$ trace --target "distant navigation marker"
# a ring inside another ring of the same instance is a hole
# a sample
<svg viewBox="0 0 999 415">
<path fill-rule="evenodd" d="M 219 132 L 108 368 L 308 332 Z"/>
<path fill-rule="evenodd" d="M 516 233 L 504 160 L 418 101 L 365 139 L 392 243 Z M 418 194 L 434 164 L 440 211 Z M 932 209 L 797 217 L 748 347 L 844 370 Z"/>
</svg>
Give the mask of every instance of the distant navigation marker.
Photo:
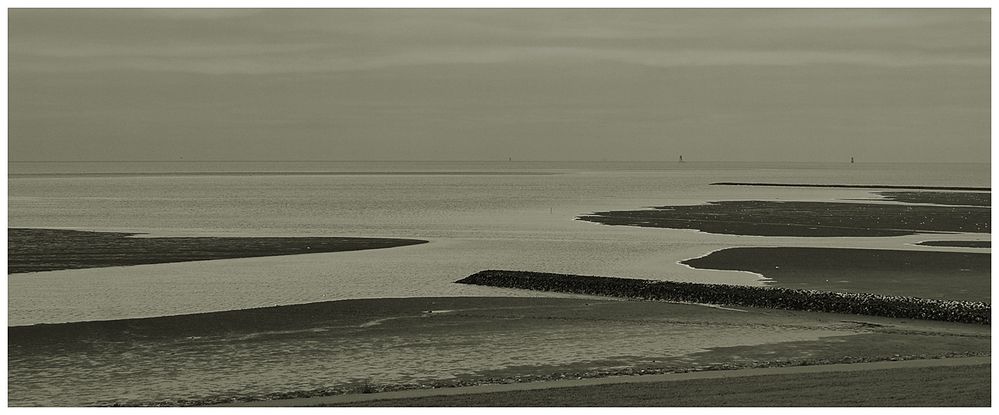
<svg viewBox="0 0 999 415">
<path fill-rule="evenodd" d="M 854 157 L 851 157 L 850 159 L 850 163 L 853 164 L 854 164 Z"/>
<path fill-rule="evenodd" d="M 679 162 L 682 162 L 680 163 L 684 162 L 683 157 L 681 154 L 679 157 Z"/>
</svg>

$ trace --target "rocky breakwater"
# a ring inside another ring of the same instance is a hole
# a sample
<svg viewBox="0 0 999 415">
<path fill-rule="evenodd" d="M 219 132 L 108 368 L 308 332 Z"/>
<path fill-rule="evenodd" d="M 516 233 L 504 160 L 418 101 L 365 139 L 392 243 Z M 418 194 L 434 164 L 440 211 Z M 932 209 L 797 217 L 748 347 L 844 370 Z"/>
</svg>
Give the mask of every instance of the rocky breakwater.
<svg viewBox="0 0 999 415">
<path fill-rule="evenodd" d="M 707 304 L 836 313 L 981 324 L 990 325 L 991 303 L 968 301 L 942 300 L 863 293 L 847 293 L 768 287 L 759 287 L 588 276 L 520 271 L 484 270 L 455 282 L 465 284 L 554 292 L 606 296 L 641 300 Z"/>
</svg>

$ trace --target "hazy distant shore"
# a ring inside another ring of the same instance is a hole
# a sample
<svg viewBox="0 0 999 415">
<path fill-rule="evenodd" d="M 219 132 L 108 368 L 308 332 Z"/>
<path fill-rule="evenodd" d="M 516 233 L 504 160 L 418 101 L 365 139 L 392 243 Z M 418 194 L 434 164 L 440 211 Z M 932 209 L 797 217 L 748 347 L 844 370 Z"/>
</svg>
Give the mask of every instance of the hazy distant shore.
<svg viewBox="0 0 999 415">
<path fill-rule="evenodd" d="M 333 237 L 180 237 L 132 238 L 138 233 L 98 232 L 54 229 L 8 228 L 8 274 L 60 270 L 209 260 L 318 253 L 387 248 L 426 243 L 428 241 L 409 239 Z"/>
<path fill-rule="evenodd" d="M 63 173 L 59 172 L 53 173 L 16 173 L 7 175 L 11 178 L 100 177 L 151 177 L 174 176 L 180 177 L 193 176 L 399 176 L 403 175 L 408 176 L 416 175 L 421 176 L 512 176 L 549 175 L 560 174 L 556 172 L 530 171 L 193 171 L 191 172 L 95 172 Z"/>
</svg>

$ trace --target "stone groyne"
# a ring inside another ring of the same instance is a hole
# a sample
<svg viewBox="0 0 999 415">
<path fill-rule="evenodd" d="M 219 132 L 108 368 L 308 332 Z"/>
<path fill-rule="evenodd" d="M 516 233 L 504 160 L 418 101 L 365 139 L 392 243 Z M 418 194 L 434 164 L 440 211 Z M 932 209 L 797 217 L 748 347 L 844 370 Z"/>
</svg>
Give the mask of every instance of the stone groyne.
<svg viewBox="0 0 999 415">
<path fill-rule="evenodd" d="M 455 282 L 464 284 L 590 295 L 608 296 L 632 299 L 721 305 L 865 315 L 885 317 L 929 320 L 990 325 L 991 303 L 968 301 L 940 300 L 900 296 L 892 296 L 864 293 L 844 293 L 769 287 L 760 287 L 586 276 L 520 271 L 484 270 Z"/>
</svg>

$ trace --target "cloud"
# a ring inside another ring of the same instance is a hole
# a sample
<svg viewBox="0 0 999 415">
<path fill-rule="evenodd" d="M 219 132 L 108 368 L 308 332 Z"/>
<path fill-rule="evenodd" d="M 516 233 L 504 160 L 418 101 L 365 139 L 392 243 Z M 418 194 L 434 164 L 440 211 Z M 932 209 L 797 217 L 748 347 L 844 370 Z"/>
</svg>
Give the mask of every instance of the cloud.
<svg viewBox="0 0 999 415">
<path fill-rule="evenodd" d="M 211 20 L 241 18 L 259 15 L 266 12 L 266 10 L 260 9 L 247 9 L 219 8 L 215 9 L 209 8 L 199 8 L 197 9 L 129 9 L 120 11 L 124 17 L 131 18 L 138 16 L 148 18 L 158 18 L 188 20 Z"/>
<path fill-rule="evenodd" d="M 14 10 L 10 15 L 10 66 L 11 73 L 127 70 L 219 74 L 268 74 L 360 71 L 409 66 L 509 63 L 526 65 L 558 61 L 583 64 L 596 61 L 650 67 L 715 66 L 734 65 L 767 66 L 830 64 L 894 67 L 959 65 L 978 66 L 989 65 L 988 11 L 834 10 L 578 10 L 333 10 L 153 9 L 149 10 Z"/>
<path fill-rule="evenodd" d="M 990 63 L 990 57 L 918 52 L 770 50 L 722 49 L 681 49 L 661 50 L 567 47 L 424 48 L 379 55 L 349 55 L 317 45 L 302 45 L 284 46 L 231 45 L 222 47 L 205 45 L 176 46 L 154 49 L 117 48 L 62 50 L 41 47 L 34 52 L 22 54 L 14 66 L 17 70 L 45 72 L 119 70 L 186 72 L 212 74 L 267 74 L 359 71 L 411 66 L 513 63 L 518 64 L 532 64 L 556 62 L 581 63 L 600 61 L 659 68 L 701 66 L 774 66 L 831 64 L 894 67 L 954 65 L 987 67 Z"/>
</svg>

